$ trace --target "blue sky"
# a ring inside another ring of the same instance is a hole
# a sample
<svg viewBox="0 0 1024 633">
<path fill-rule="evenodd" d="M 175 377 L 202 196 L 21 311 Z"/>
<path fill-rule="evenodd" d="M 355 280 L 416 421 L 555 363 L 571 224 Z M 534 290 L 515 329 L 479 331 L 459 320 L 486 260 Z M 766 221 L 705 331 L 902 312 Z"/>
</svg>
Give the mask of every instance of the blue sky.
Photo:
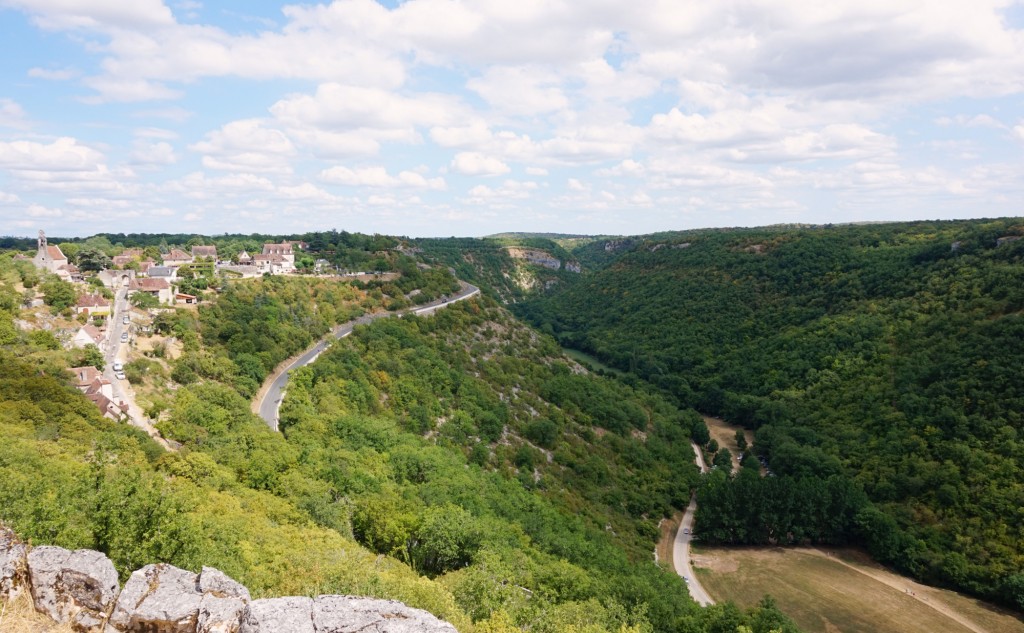
<svg viewBox="0 0 1024 633">
<path fill-rule="evenodd" d="M 834 0 L 821 4 L 798 0 L 476 0 L 340 1 L 318 4 L 177 0 L 0 0 L 0 235 L 89 235 L 99 232 L 293 233 L 330 228 L 415 236 L 480 235 L 503 231 L 631 234 L 696 227 L 982 217 L 1024 214 L 1024 6 L 1010 0 Z"/>
</svg>

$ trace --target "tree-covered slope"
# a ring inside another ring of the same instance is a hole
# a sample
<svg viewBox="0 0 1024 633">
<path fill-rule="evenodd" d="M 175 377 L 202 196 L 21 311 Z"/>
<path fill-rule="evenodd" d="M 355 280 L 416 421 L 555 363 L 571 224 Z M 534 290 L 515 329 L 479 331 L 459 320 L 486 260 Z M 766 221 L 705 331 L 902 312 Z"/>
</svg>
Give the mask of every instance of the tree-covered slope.
<svg viewBox="0 0 1024 633">
<path fill-rule="evenodd" d="M 587 245 L 580 261 L 605 261 L 603 268 L 520 307 L 520 311 L 565 344 L 589 352 L 615 367 L 632 371 L 674 394 L 680 402 L 757 429 L 756 446 L 779 476 L 824 478 L 837 474 L 855 479 L 883 513 L 861 531 L 877 556 L 931 581 L 946 583 L 1024 607 L 1024 386 L 1024 240 L 999 239 L 1024 235 L 1024 221 L 1010 220 L 829 227 L 699 231 Z"/>
</svg>

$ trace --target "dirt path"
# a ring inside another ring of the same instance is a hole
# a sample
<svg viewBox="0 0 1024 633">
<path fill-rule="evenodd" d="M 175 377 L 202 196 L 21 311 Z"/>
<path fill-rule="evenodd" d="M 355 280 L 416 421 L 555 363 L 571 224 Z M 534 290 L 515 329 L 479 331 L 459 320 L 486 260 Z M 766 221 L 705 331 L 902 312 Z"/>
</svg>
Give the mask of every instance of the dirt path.
<svg viewBox="0 0 1024 633">
<path fill-rule="evenodd" d="M 897 590 L 902 591 L 919 602 L 975 633 L 990 633 L 989 631 L 968 620 L 937 599 L 928 586 L 917 583 L 908 579 L 896 579 L 883 572 L 861 567 L 850 563 L 816 548 L 809 548 L 800 550 L 808 554 L 828 559 L 856 572 Z"/>
</svg>

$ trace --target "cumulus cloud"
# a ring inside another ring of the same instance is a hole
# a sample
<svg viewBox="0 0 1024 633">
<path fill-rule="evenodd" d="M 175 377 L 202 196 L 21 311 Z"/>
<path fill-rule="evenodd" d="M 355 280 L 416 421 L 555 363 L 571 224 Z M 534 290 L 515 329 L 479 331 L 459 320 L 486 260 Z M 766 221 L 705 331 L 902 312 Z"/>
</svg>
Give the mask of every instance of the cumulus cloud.
<svg viewBox="0 0 1024 633">
<path fill-rule="evenodd" d="M 4 98 L 0 98 L 0 127 L 23 129 L 28 127 L 28 123 L 25 112 L 21 106 L 13 100 Z"/>
<path fill-rule="evenodd" d="M 248 172 L 291 172 L 290 159 L 296 152 L 294 146 L 290 140 L 282 131 L 265 126 L 264 121 L 256 119 L 246 119 L 231 122 L 207 134 L 204 140 L 189 146 L 189 150 L 203 154 L 202 162 L 204 166 L 212 169 Z"/>
<path fill-rule="evenodd" d="M 88 171 L 97 169 L 104 156 L 92 148 L 79 144 L 75 138 L 61 137 L 48 144 L 31 141 L 0 142 L 0 167 L 20 171 L 52 171 L 63 172 Z"/>
<path fill-rule="evenodd" d="M 395 176 L 390 175 L 384 167 L 372 167 L 353 169 L 343 166 L 336 166 L 322 171 L 320 175 L 322 180 L 335 184 L 358 187 L 373 187 L 377 188 L 404 187 L 437 190 L 443 190 L 447 187 L 443 178 L 427 178 L 420 174 L 413 171 L 402 171 Z"/>
<path fill-rule="evenodd" d="M 479 153 L 471 152 L 459 152 L 452 160 L 451 165 L 452 169 L 460 174 L 474 176 L 493 176 L 510 172 L 510 167 L 500 160 Z"/>
</svg>

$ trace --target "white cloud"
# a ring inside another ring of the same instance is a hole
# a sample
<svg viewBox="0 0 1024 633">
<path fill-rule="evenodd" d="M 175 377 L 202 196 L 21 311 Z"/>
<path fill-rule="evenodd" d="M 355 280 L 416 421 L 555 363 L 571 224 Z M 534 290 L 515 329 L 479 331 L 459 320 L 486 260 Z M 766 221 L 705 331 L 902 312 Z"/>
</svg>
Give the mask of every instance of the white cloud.
<svg viewBox="0 0 1024 633">
<path fill-rule="evenodd" d="M 136 141 L 134 145 L 134 149 L 129 156 L 132 163 L 139 165 L 170 165 L 177 162 L 178 158 L 172 145 L 163 141 L 152 143 L 141 141 Z"/>
<path fill-rule="evenodd" d="M 296 152 L 291 140 L 280 130 L 267 127 L 264 121 L 256 119 L 245 119 L 231 122 L 207 134 L 204 140 L 189 146 L 190 150 L 203 154 L 202 162 L 205 167 L 212 169 L 247 172 L 278 172 L 287 173 L 291 171 L 290 159 Z"/>
<path fill-rule="evenodd" d="M 28 127 L 28 122 L 23 108 L 13 100 L 4 98 L 0 98 L 0 127 L 4 127 L 18 129 L 23 129 Z"/>
<path fill-rule="evenodd" d="M 47 69 L 35 67 L 28 70 L 28 77 L 38 78 L 55 81 L 64 81 L 75 78 L 79 75 L 78 71 L 71 69 Z"/>
<path fill-rule="evenodd" d="M 429 179 L 414 171 L 402 171 L 396 176 L 390 175 L 384 167 L 372 167 L 353 169 L 342 166 L 335 166 L 321 172 L 320 177 L 326 182 L 348 186 L 384 188 L 393 187 L 404 187 L 435 190 L 443 190 L 447 187 L 443 178 L 433 178 Z"/>
<path fill-rule="evenodd" d="M 498 159 L 473 152 L 459 152 L 453 159 L 450 166 L 457 172 L 464 175 L 479 176 L 493 176 L 510 172 L 510 167 Z"/>
<path fill-rule="evenodd" d="M 561 110 L 569 106 L 569 101 L 560 87 L 561 79 L 549 70 L 523 67 L 492 67 L 487 70 L 482 77 L 472 79 L 467 83 L 467 87 L 481 96 L 495 109 L 521 116 L 528 116 Z"/>
<path fill-rule="evenodd" d="M 29 141 L 0 142 L 0 167 L 20 171 L 88 171 L 97 169 L 104 156 L 97 151 L 78 143 L 74 138 L 62 137 L 48 144 Z"/>
</svg>

